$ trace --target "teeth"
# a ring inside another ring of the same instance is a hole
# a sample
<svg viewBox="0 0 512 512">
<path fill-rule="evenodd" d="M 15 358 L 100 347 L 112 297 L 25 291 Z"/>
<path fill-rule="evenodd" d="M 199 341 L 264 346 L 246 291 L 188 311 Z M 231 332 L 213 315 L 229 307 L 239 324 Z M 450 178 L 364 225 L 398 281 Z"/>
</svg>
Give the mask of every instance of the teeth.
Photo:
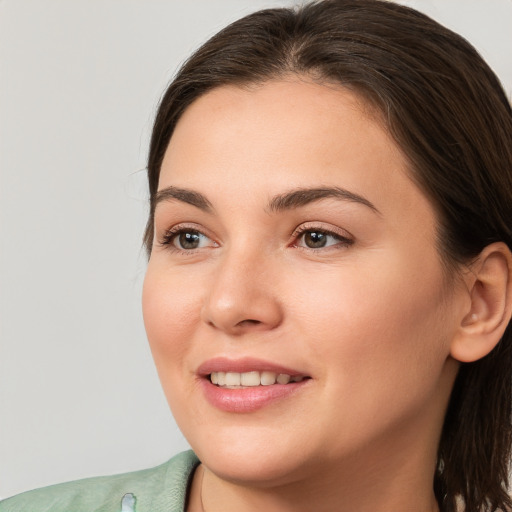
<svg viewBox="0 0 512 512">
<path fill-rule="evenodd" d="M 272 385 L 276 383 L 276 374 L 273 372 L 265 371 L 261 373 L 261 385 L 265 386 Z"/>
<path fill-rule="evenodd" d="M 253 372 L 248 372 L 240 374 L 240 383 L 242 386 L 246 386 L 250 387 L 255 386 L 259 386 L 260 384 L 260 373 L 256 371 L 251 371 Z M 212 374 L 212 378 L 213 376 L 215 374 Z"/>
<path fill-rule="evenodd" d="M 209 377 L 212 383 L 221 387 L 236 388 L 263 386 L 267 386 L 276 384 L 285 384 L 297 382 L 301 382 L 306 377 L 302 376 L 291 376 L 287 374 L 279 374 L 269 371 L 257 372 L 259 371 L 252 371 L 241 373 L 233 372 L 212 372 Z"/>
<path fill-rule="evenodd" d="M 240 373 L 228 372 L 226 374 L 225 381 L 225 385 L 228 386 L 240 386 Z"/>
<path fill-rule="evenodd" d="M 280 384 L 287 384 L 290 382 L 291 378 L 289 375 L 285 374 L 279 374 L 277 377 L 277 383 Z"/>
</svg>

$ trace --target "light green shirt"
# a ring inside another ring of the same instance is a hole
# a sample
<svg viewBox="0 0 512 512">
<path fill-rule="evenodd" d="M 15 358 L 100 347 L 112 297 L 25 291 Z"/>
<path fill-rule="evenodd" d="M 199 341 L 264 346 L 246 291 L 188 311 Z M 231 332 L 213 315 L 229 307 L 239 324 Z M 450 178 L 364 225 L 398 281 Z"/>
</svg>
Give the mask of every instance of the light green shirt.
<svg viewBox="0 0 512 512">
<path fill-rule="evenodd" d="M 200 462 L 191 450 L 177 455 L 164 464 L 153 468 L 119 475 L 90 478 L 51 486 L 26 492 L 0 502 L 0 512 L 143 512 L 183 512 L 188 488 L 193 472 Z"/>
</svg>

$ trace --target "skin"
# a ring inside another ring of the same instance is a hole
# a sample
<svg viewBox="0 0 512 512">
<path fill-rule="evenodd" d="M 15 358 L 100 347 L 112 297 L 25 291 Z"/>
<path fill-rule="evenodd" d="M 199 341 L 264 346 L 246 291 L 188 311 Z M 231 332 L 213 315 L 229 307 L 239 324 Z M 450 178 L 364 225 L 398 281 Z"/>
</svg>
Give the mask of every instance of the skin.
<svg viewBox="0 0 512 512">
<path fill-rule="evenodd" d="M 458 364 L 449 353 L 472 302 L 466 285 L 455 278 L 448 283 L 435 243 L 436 221 L 433 207 L 409 176 L 406 159 L 370 108 L 357 95 L 344 89 L 292 78 L 245 89 L 223 86 L 194 101 L 179 121 L 162 164 L 159 188 L 178 187 L 201 193 L 211 204 L 210 212 L 173 197 L 159 202 L 155 214 L 155 239 L 144 285 L 143 308 L 148 337 L 165 394 L 179 426 L 202 462 L 190 492 L 189 510 L 223 511 L 425 511 L 438 510 L 432 487 L 440 430 Z M 214 357 L 240 358 L 251 356 L 294 368 L 312 378 L 298 392 L 246 414 L 221 411 L 206 401 L 196 372 L 199 365 Z M 269 208 L 270 199 L 300 188 L 339 187 L 370 201 L 374 208 L 353 200 L 328 197 L 301 206 L 276 211 Z M 161 244 L 169 228 L 201 231 L 201 247 L 194 250 L 180 249 L 179 242 Z M 334 232 L 324 248 L 307 248 L 306 237 L 295 233 L 298 227 Z M 345 244 L 337 235 L 350 239 Z"/>
</svg>

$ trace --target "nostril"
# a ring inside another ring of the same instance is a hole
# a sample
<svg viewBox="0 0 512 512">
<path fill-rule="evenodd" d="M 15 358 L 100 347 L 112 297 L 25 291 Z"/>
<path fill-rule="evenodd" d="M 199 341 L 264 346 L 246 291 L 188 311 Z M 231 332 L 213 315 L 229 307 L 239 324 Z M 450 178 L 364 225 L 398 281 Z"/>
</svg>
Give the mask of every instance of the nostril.
<svg viewBox="0 0 512 512">
<path fill-rule="evenodd" d="M 237 326 L 244 327 L 242 326 L 251 325 L 257 325 L 263 323 L 260 321 L 251 319 L 247 319 L 238 323 Z"/>
</svg>

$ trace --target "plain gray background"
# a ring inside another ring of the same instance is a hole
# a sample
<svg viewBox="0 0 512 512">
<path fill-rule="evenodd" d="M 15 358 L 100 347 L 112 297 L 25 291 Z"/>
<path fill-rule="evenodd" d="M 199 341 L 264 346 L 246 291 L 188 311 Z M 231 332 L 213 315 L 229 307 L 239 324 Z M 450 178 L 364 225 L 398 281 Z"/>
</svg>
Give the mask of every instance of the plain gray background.
<svg viewBox="0 0 512 512">
<path fill-rule="evenodd" d="M 0 0 L 0 496 L 4 497 L 31 488 L 87 476 L 127 471 L 155 465 L 188 446 L 171 418 L 150 357 L 141 316 L 140 295 L 145 266 L 141 240 L 147 210 L 144 168 L 150 127 L 158 99 L 179 64 L 200 43 L 230 21 L 261 7 L 289 5 L 286 1 L 240 0 Z M 467 37 L 481 52 L 503 81 L 508 95 L 512 97 L 512 0 L 419 0 L 402 2 L 420 9 Z"/>
</svg>

